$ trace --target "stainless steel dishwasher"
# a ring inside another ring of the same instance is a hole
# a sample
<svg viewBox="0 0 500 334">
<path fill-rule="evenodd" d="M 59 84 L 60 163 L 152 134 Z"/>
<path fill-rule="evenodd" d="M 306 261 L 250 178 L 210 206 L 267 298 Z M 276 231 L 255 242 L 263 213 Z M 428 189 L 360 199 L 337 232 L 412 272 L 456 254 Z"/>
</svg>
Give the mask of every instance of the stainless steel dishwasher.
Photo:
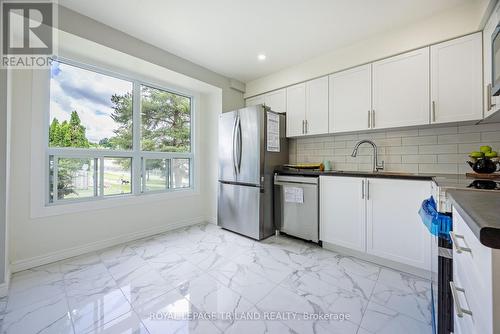
<svg viewBox="0 0 500 334">
<path fill-rule="evenodd" d="M 319 238 L 319 178 L 316 176 L 296 176 L 275 174 L 274 179 L 274 193 L 275 221 L 276 229 L 289 235 L 314 242 L 318 242 Z"/>
</svg>

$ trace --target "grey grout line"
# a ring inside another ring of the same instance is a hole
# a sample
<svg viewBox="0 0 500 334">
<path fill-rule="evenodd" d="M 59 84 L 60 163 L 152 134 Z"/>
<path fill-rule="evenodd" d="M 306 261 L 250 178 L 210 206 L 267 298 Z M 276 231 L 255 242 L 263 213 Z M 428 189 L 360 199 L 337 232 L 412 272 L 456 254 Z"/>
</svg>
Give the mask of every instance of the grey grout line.
<svg viewBox="0 0 500 334">
<path fill-rule="evenodd" d="M 190 261 L 188 257 L 180 254 L 166 246 L 163 242 L 157 240 L 155 241 L 164 246 L 164 251 L 170 251 L 179 256 L 185 261 L 193 265 L 203 273 L 208 275 L 239 295 L 248 302 L 252 306 L 248 309 L 256 308 L 258 309 L 257 305 L 268 295 L 264 296 L 256 302 L 252 302 L 241 296 L 241 294 L 229 287 L 211 274 L 211 272 L 219 267 L 228 263 L 233 263 L 238 264 L 234 260 L 245 254 L 243 251 L 232 257 L 220 256 L 227 262 L 219 264 L 212 268 L 204 269 L 198 266 L 200 263 L 196 264 Z M 378 268 L 376 279 L 373 279 L 374 283 L 368 298 L 368 303 L 362 313 L 361 319 L 359 324 L 352 322 L 351 323 L 357 326 L 356 332 L 360 332 L 361 325 L 366 315 L 367 309 L 371 301 L 380 306 L 380 304 L 374 301 L 373 298 L 374 292 L 378 284 L 382 284 L 380 281 L 381 271 L 387 267 L 375 264 Z M 105 266 L 107 272 L 116 284 L 125 299 L 129 305 L 131 310 L 139 319 L 141 325 L 149 332 L 149 331 L 143 322 L 136 309 L 133 305 L 126 297 L 124 292 L 117 283 L 115 277 L 104 263 L 99 252 L 90 252 L 89 255 L 93 253 L 98 257 L 99 263 Z M 73 333 L 76 333 L 75 326 L 71 312 L 71 308 L 70 307 L 66 282 L 62 269 L 61 264 L 64 260 L 57 262 L 59 272 L 62 274 L 64 294 L 67 309 L 70 315 L 70 317 Z M 273 287 L 268 294 L 280 287 L 284 288 L 292 292 L 288 287 L 283 286 L 283 282 L 289 278 L 289 274 L 278 282 L 269 280 L 269 279 L 253 268 L 248 268 L 252 273 L 260 276 L 273 283 Z M 136 239 L 136 241 L 124 243 L 115 247 L 119 246 L 128 247 L 132 250 L 132 256 L 137 256 L 143 260 L 148 268 L 154 271 L 163 277 L 158 269 L 153 267 L 149 261 L 142 258 L 136 250 L 129 245 L 139 242 Z M 305 253 L 307 257 L 314 256 L 314 249 L 310 247 L 302 247 L 305 246 L 310 246 L 299 243 L 300 254 Z M 283 238 L 279 241 L 285 242 L 282 246 L 278 243 L 272 243 L 277 247 L 294 244 L 294 240 Z M 389 269 L 413 278 L 426 281 L 425 279 L 411 275 L 389 268 Z M 177 289 L 178 286 L 175 286 L 154 298 L 158 298 Z M 222 230 L 211 230 L 203 232 L 212 234 L 216 236 L 220 234 Z M 181 231 L 186 229 L 181 228 L 176 230 L 166 232 L 157 235 L 166 235 L 180 230 Z M 421 323 L 426 323 L 406 314 L 401 314 Z M 293 270 L 292 273 L 300 269 L 292 268 L 289 264 L 282 262 Z M 106 323 L 113 321 L 122 316 L 124 314 L 107 321 Z M 381 305 L 395 312 L 401 313 L 400 312 L 384 305 Z M 353 257 L 355 259 L 372 264 L 371 262 Z M 342 255 L 336 252 L 331 252 L 333 256 Z M 185 297 L 180 294 L 178 295 L 187 300 Z M 193 239 L 192 242 L 196 243 L 197 241 Z M 348 258 L 352 256 L 344 256 Z M 284 322 L 284 326 L 288 326 Z M 146 238 L 143 241 L 150 239 Z M 311 273 L 305 273 L 308 275 Z M 227 277 L 226 275 L 222 274 L 222 275 Z"/>
<path fill-rule="evenodd" d="M 96 254 L 101 262 L 105 267 L 109 274 L 113 279 L 115 281 L 116 285 L 129 305 L 131 310 L 137 317 L 140 321 L 140 324 L 145 328 L 148 333 L 150 333 L 149 331 L 142 321 L 142 319 L 133 306 L 133 304 L 126 298 L 125 294 L 122 289 L 118 284 L 115 277 L 109 270 L 102 260 L 100 254 Z M 131 243 L 124 243 L 117 246 L 126 246 L 130 248 L 134 254 L 134 255 L 138 256 L 142 259 L 132 247 L 129 247 Z M 125 313 L 105 323 L 108 323 L 115 320 L 119 317 L 120 317 L 127 313 Z M 147 261 L 145 261 L 148 265 Z"/>
<path fill-rule="evenodd" d="M 373 295 L 374 292 L 378 283 L 382 269 L 384 267 L 379 266 L 379 270 L 377 276 L 377 280 L 376 278 L 375 283 L 373 286 L 370 296 L 369 296 L 367 304 L 362 313 L 362 315 L 359 326 L 357 333 L 361 327 L 361 323 L 362 324 L 366 313 L 369 305 L 372 299 Z"/>
<path fill-rule="evenodd" d="M 63 261 L 58 261 L 57 263 L 59 272 L 61 273 L 62 279 L 62 283 L 64 292 L 64 296 L 68 312 L 68 314 L 70 318 L 71 325 L 74 333 L 76 334 L 76 332 L 73 317 L 72 310 L 69 304 L 68 296 L 66 286 L 66 282 L 64 277 L 64 273 L 62 272 L 61 263 Z"/>
</svg>

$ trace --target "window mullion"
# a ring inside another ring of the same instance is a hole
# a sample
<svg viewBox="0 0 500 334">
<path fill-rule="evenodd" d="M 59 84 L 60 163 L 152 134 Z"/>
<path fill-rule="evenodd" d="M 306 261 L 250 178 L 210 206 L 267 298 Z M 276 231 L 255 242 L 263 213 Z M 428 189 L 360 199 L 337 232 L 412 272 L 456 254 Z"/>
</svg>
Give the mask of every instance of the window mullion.
<svg viewBox="0 0 500 334">
<path fill-rule="evenodd" d="M 54 162 L 53 169 L 53 195 L 52 202 L 55 203 L 57 202 L 58 198 L 58 156 L 53 155 L 53 164 Z"/>
<path fill-rule="evenodd" d="M 99 161 L 99 197 L 103 197 L 104 195 L 104 158 L 100 156 Z"/>
<path fill-rule="evenodd" d="M 94 193 L 94 197 L 98 197 L 99 195 L 99 183 L 100 183 L 98 178 L 100 177 L 99 168 L 100 164 L 99 162 L 99 158 L 94 158 L 94 169 L 93 174 L 94 172 L 93 181 Z"/>
<path fill-rule="evenodd" d="M 167 169 L 168 177 L 166 178 L 167 184 L 167 190 L 172 189 L 172 159 L 168 159 L 167 162 Z"/>
<path fill-rule="evenodd" d="M 140 99 L 140 84 L 138 81 L 134 81 L 133 86 L 133 124 L 132 122 L 133 130 L 133 148 L 132 171 L 132 193 L 136 195 L 141 194 L 141 182 L 143 170 L 142 171 L 141 153 L 140 155 L 141 147 L 141 122 Z"/>
<path fill-rule="evenodd" d="M 145 192 L 146 186 L 146 158 L 145 160 L 142 156 L 140 159 L 141 163 L 141 178 L 140 176 L 141 182 L 141 188 L 140 192 L 143 193 Z"/>
</svg>

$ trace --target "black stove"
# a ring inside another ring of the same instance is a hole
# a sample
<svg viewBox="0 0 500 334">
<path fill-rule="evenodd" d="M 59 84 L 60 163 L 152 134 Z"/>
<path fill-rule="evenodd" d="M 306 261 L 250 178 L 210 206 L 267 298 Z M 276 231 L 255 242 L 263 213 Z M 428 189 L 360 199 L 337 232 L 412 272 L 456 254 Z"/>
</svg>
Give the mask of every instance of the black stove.
<svg viewBox="0 0 500 334">
<path fill-rule="evenodd" d="M 500 183 L 499 181 L 489 180 L 482 180 L 478 179 L 471 182 L 467 187 L 469 188 L 483 190 L 493 190 L 500 191 Z"/>
</svg>

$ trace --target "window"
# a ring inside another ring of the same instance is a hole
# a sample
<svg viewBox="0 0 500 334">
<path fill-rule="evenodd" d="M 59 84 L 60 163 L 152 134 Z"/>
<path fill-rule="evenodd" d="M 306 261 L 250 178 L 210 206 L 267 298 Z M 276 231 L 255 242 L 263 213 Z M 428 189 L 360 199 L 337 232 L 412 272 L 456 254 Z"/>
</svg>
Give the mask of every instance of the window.
<svg viewBox="0 0 500 334">
<path fill-rule="evenodd" d="M 48 185 L 48 203 L 56 203 L 103 198 L 107 197 L 171 191 L 192 187 L 192 113 L 193 98 L 139 81 L 85 66 L 75 65 L 70 62 L 53 61 L 51 68 L 50 85 L 50 104 L 47 153 L 49 166 Z"/>
</svg>

